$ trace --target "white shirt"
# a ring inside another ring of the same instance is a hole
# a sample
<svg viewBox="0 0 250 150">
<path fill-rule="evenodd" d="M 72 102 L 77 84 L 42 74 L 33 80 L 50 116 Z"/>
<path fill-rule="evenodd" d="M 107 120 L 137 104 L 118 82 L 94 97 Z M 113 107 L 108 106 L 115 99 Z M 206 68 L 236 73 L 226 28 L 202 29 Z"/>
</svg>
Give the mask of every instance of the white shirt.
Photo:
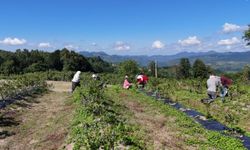
<svg viewBox="0 0 250 150">
<path fill-rule="evenodd" d="M 220 77 L 211 75 L 207 81 L 207 87 L 208 87 L 207 91 L 216 92 L 216 87 L 220 85 L 221 84 L 220 79 Z"/>
<path fill-rule="evenodd" d="M 80 77 L 81 71 L 77 71 L 74 76 L 72 80 L 72 82 L 79 82 L 80 81 Z"/>
</svg>

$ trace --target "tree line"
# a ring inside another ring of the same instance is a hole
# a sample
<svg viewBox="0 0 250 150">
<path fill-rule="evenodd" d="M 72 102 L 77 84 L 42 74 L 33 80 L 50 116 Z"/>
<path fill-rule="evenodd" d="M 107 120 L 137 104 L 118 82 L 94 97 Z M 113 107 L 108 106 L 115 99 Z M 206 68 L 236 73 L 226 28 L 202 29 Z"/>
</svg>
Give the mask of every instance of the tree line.
<svg viewBox="0 0 250 150">
<path fill-rule="evenodd" d="M 139 73 L 141 72 L 147 74 L 151 76 L 155 76 L 155 72 L 156 66 L 158 70 L 158 72 L 157 73 L 159 77 L 169 77 L 185 79 L 188 78 L 207 78 L 209 73 L 214 71 L 210 66 L 206 66 L 204 62 L 202 60 L 198 59 L 195 61 L 193 65 L 192 66 L 188 58 L 181 58 L 180 61 L 180 63 L 174 66 L 163 67 L 157 67 L 155 63 L 154 61 L 149 62 L 148 66 L 144 67 L 140 67 L 136 61 L 130 60 L 120 63 L 118 71 L 122 74 L 134 75 Z"/>
<path fill-rule="evenodd" d="M 96 72 L 98 73 L 103 72 L 112 72 L 113 68 L 111 64 L 103 60 L 99 57 L 95 57 L 87 58 L 73 51 L 69 50 L 65 48 L 60 50 L 56 50 L 53 52 L 48 52 L 37 50 L 19 49 L 14 52 L 0 50 L 0 73 L 6 75 L 15 74 L 19 74 L 31 72 L 46 71 L 50 70 L 63 71 L 76 71 L 76 70 Z"/>
<path fill-rule="evenodd" d="M 157 67 L 157 71 L 158 77 L 163 78 L 185 79 L 204 79 L 208 78 L 210 74 L 222 75 L 222 74 L 234 80 L 240 80 L 246 82 L 250 82 L 250 66 L 246 65 L 240 72 L 236 72 L 232 73 L 228 72 L 221 72 L 220 70 L 216 70 L 211 67 L 210 66 L 205 64 L 202 60 L 199 59 L 195 60 L 193 64 L 191 64 L 188 58 L 181 58 L 178 64 L 171 66 L 159 67 L 158 68 L 154 61 L 149 62 L 148 66 L 144 66 L 144 67 L 139 66 L 137 62 L 133 60 L 127 60 L 122 62 L 118 65 L 116 69 L 119 74 L 122 75 L 128 75 L 133 78 L 136 74 L 141 73 L 147 74 L 147 75 L 151 76 L 155 76 L 155 71 L 156 67 Z"/>
<path fill-rule="evenodd" d="M 137 74 L 141 72 L 145 73 L 151 76 L 155 76 L 155 62 L 153 61 L 149 62 L 148 66 L 143 67 L 139 66 L 137 62 L 132 60 L 128 60 L 121 63 L 115 66 L 105 61 L 100 57 L 90 57 L 88 58 L 73 51 L 72 51 L 65 48 L 60 50 L 56 50 L 53 52 L 48 52 L 37 50 L 19 49 L 14 52 L 0 50 L 0 74 L 8 75 L 13 74 L 20 74 L 32 72 L 36 72 L 52 70 L 59 71 L 73 71 L 80 70 L 86 72 L 94 72 L 98 73 L 109 72 L 113 72 L 123 74 L 133 75 Z M 159 77 L 168 77 L 185 78 L 196 77 L 205 78 L 211 68 L 207 66 L 200 60 L 196 60 L 192 66 L 187 58 L 182 58 L 179 65 L 175 66 L 158 68 Z"/>
</svg>

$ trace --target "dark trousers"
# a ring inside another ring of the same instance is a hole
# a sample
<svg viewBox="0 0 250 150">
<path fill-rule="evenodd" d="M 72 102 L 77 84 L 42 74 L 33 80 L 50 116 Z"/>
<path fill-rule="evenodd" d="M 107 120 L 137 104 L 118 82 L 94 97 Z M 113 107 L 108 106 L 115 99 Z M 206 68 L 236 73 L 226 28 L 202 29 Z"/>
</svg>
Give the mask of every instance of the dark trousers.
<svg viewBox="0 0 250 150">
<path fill-rule="evenodd" d="M 80 87 L 80 82 L 72 82 L 72 93 L 74 91 L 76 87 Z"/>
</svg>

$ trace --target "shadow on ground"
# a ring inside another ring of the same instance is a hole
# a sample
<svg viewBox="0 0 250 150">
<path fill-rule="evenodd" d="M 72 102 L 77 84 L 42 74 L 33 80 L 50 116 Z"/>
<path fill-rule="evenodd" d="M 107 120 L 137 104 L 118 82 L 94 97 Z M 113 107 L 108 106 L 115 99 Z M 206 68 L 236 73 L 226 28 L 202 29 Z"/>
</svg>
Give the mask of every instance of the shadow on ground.
<svg viewBox="0 0 250 150">
<path fill-rule="evenodd" d="M 3 115 L 0 119 L 0 128 L 8 127 L 17 126 L 20 124 L 19 121 L 16 121 L 15 118 L 11 117 L 3 117 Z M 0 133 L 0 139 L 4 139 L 10 136 L 15 135 L 15 133 L 7 130 L 1 130 Z"/>
<path fill-rule="evenodd" d="M 10 127 L 18 126 L 20 123 L 20 121 L 18 121 L 15 119 L 18 114 L 18 110 L 25 109 L 30 109 L 32 108 L 32 104 L 37 103 L 41 103 L 37 100 L 36 99 L 42 96 L 46 93 L 46 92 L 42 94 L 40 93 L 32 92 L 34 93 L 30 93 L 23 95 L 18 95 L 13 98 L 10 98 L 6 100 L 1 100 L 0 103 L 0 139 L 4 139 L 8 137 L 12 136 L 16 134 L 15 132 L 11 131 Z"/>
</svg>

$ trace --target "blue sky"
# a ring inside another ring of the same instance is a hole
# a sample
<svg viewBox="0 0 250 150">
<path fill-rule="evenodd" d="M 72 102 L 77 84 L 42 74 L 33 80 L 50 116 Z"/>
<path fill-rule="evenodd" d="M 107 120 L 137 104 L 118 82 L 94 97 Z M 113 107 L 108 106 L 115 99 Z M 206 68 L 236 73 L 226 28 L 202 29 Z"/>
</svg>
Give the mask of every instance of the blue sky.
<svg viewBox="0 0 250 150">
<path fill-rule="evenodd" d="M 242 36 L 244 31 L 250 23 L 249 17 L 250 11 L 250 0 L 21 0 L 2 0 L 0 7 L 0 49 L 10 50 L 13 51 L 18 48 L 38 49 L 51 51 L 65 47 L 78 51 L 86 50 L 89 51 L 103 51 L 110 54 L 133 55 L 148 54 L 146 55 L 161 54 L 167 55 L 185 51 L 192 51 L 196 52 L 213 50 L 221 52 L 228 51 L 248 51 L 250 48 L 245 46 Z"/>
</svg>

